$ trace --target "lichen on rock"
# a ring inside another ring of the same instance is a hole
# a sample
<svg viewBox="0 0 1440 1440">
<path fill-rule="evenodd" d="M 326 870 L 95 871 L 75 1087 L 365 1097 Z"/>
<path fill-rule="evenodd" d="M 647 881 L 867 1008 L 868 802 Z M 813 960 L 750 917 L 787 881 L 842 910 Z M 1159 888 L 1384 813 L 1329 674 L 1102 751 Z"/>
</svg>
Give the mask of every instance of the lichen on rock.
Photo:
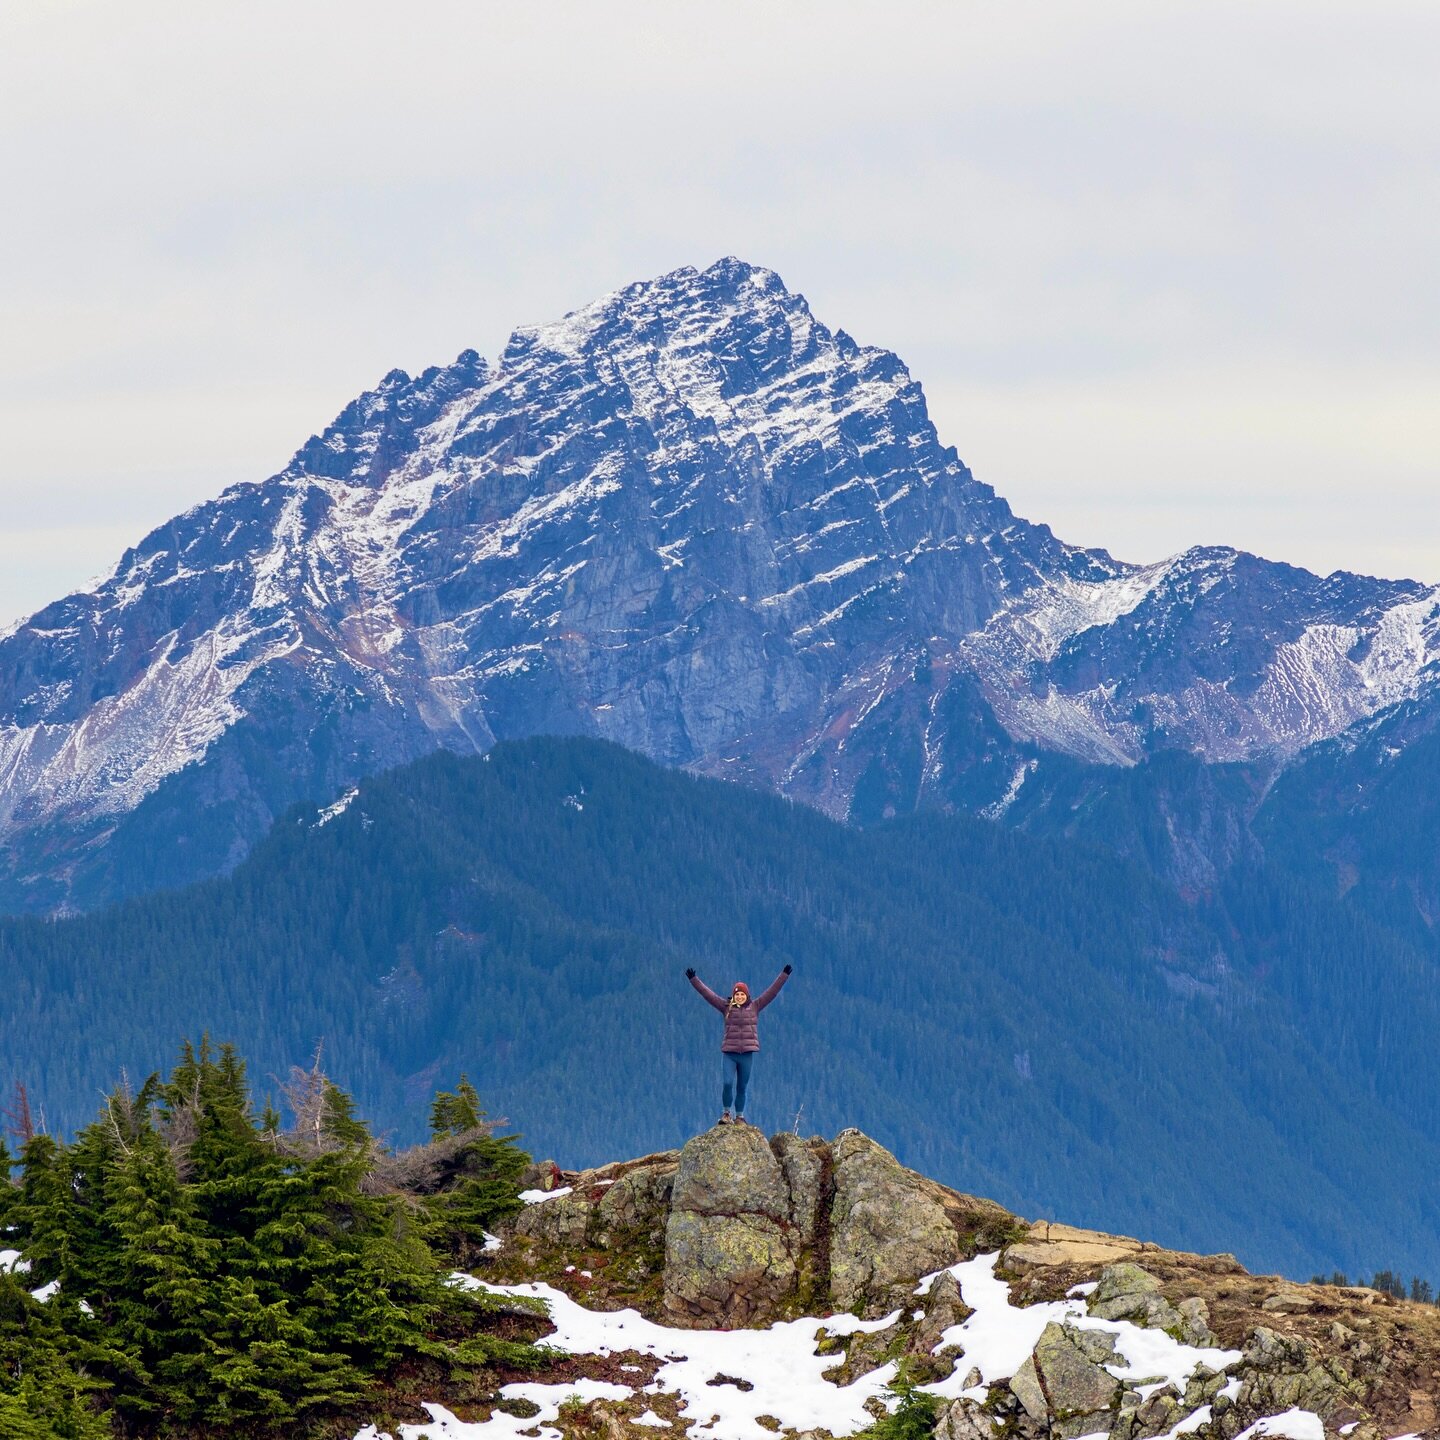
<svg viewBox="0 0 1440 1440">
<path fill-rule="evenodd" d="M 832 1215 L 830 1248 L 831 1294 L 837 1307 L 848 1310 L 858 1307 L 865 1313 L 883 1313 L 896 1298 L 896 1289 L 965 1258 L 955 1229 L 938 1198 L 886 1150 L 858 1130 L 843 1131 L 833 1146 L 835 1195 Z"/>
<path fill-rule="evenodd" d="M 674 1323 L 727 1327 L 774 1319 L 796 1287 L 802 1241 L 792 1218 L 791 1191 L 779 1161 L 760 1132 L 747 1126 L 717 1127 L 691 1140 L 681 1152 L 665 1235 L 664 1310 Z"/>
</svg>

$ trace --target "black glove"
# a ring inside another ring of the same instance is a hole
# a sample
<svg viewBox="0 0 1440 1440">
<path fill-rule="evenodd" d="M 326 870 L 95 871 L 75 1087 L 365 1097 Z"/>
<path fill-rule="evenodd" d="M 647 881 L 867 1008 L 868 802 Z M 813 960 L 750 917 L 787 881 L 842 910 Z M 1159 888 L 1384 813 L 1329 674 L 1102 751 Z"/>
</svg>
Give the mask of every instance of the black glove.
<svg viewBox="0 0 1440 1440">
<path fill-rule="evenodd" d="M 793 973 L 793 966 L 787 963 L 783 968 L 783 972 L 785 975 L 789 975 Z"/>
<path fill-rule="evenodd" d="M 696 970 L 693 968 L 687 968 L 685 973 L 687 978 L 693 980 L 696 976 Z"/>
</svg>

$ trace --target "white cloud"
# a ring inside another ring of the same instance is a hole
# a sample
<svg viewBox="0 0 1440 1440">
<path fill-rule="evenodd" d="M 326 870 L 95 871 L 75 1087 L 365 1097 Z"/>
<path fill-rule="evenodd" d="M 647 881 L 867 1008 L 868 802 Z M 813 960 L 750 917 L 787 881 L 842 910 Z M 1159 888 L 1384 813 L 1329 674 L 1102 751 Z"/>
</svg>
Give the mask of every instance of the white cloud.
<svg viewBox="0 0 1440 1440">
<path fill-rule="evenodd" d="M 1430 3 L 1144 3 L 993 0 L 947 7 L 741 0 L 710 8 L 626 1 L 525 6 L 233 3 L 117 6 L 55 2 L 0 15 L 0 424 L 0 506 L 62 532 L 87 494 L 136 531 L 230 481 L 266 475 L 350 396 L 396 364 L 415 370 L 471 345 L 493 354 L 514 324 L 549 318 L 627 280 L 734 252 L 776 267 L 830 323 L 897 350 L 935 393 L 942 434 L 1022 508 L 1077 537 L 1145 557 L 1218 536 L 1297 560 L 1436 574 L 1434 512 L 1417 514 L 1440 476 L 1427 396 L 1440 365 L 1440 294 L 1431 277 L 1440 229 L 1440 12 Z M 0 593 L 0 607 L 30 608 L 74 582 L 62 548 Z M 1293 533 L 1262 519 L 1267 504 L 1285 517 L 1304 475 L 1321 476 Z M 1170 476 L 1163 507 L 1137 503 L 1155 475 Z"/>
</svg>

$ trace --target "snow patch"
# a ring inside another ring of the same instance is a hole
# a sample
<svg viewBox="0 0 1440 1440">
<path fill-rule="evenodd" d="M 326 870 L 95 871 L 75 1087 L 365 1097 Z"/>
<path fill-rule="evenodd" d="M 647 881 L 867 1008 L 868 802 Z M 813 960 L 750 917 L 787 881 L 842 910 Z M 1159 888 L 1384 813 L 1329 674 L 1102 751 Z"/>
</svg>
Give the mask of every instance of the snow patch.
<svg viewBox="0 0 1440 1440">
<path fill-rule="evenodd" d="M 994 821 L 1000 820 L 1012 806 L 1029 774 L 1038 768 L 1038 760 L 1031 759 L 1017 766 L 1005 792 L 998 800 L 978 811 L 980 817 Z"/>
<path fill-rule="evenodd" d="M 606 1357 L 631 1350 L 663 1361 L 642 1393 L 675 1398 L 682 1428 L 693 1426 L 712 1440 L 768 1440 L 760 1416 L 774 1416 L 785 1430 L 825 1429 L 838 1438 L 853 1435 L 873 1423 L 864 1403 L 875 1398 L 894 1403 L 887 1387 L 897 1370 L 889 1363 L 841 1388 L 823 1377 L 837 1362 L 836 1355 L 814 1353 L 825 1337 L 878 1332 L 895 1323 L 900 1311 L 868 1323 L 848 1314 L 781 1322 L 762 1330 L 704 1331 L 673 1329 L 648 1320 L 634 1310 L 595 1313 L 547 1284 L 495 1286 L 457 1273 L 454 1284 L 491 1293 L 545 1300 L 555 1330 L 541 1342 L 570 1355 Z M 978 1257 L 922 1279 L 915 1293 L 924 1296 L 940 1274 L 952 1274 L 973 1314 L 941 1335 L 936 1347 L 961 1346 L 963 1358 L 952 1378 L 921 1388 L 939 1397 L 984 1400 L 989 1386 L 1012 1377 L 1029 1356 L 1048 1323 L 1055 1322 L 1114 1335 L 1117 1359 L 1105 1367 L 1121 1382 L 1151 1390 L 1169 1382 L 1181 1391 L 1199 1367 L 1220 1371 L 1242 1359 L 1242 1351 L 1189 1347 L 1160 1331 L 1089 1316 L 1084 1303 L 1094 1284 L 1077 1286 L 1065 1300 L 1022 1307 L 1012 1304 L 1008 1285 L 995 1274 L 998 1253 Z M 426 1405 L 438 1433 L 459 1440 L 507 1440 L 539 1425 L 541 1440 L 556 1440 L 551 1426 L 565 1397 L 620 1399 L 635 1394 L 625 1387 L 580 1380 L 554 1385 L 507 1385 L 501 1395 L 534 1400 L 542 1415 L 522 1421 L 498 1411 L 488 1421 L 464 1424 L 437 1405 Z M 1289 1440 L 1323 1440 L 1323 1426 L 1311 1412 L 1291 1410 L 1252 1425 L 1237 1440 L 1274 1436 Z M 1202 1405 L 1159 1440 L 1173 1440 L 1197 1430 L 1211 1418 L 1211 1407 Z M 402 1426 L 397 1440 L 418 1440 L 427 1427 Z M 966 1391 L 959 1378 L 975 1366 L 982 1382 Z M 635 1424 L 670 1429 L 651 1409 Z M 722 1375 L 744 1379 L 752 1389 L 713 1382 Z M 355 1440 L 382 1440 L 372 1426 Z"/>
<path fill-rule="evenodd" d="M 1324 1427 L 1320 1417 L 1312 1412 L 1299 1409 L 1292 1409 L 1278 1415 L 1260 1419 L 1240 1433 L 1235 1440 L 1253 1440 L 1260 1436 L 1286 1437 L 1286 1440 L 1324 1440 Z"/>
<path fill-rule="evenodd" d="M 345 812 L 359 793 L 358 787 L 351 787 L 335 801 L 320 810 L 312 828 L 319 829 Z"/>
<path fill-rule="evenodd" d="M 570 1354 L 606 1356 L 631 1349 L 663 1360 L 645 1393 L 676 1396 L 682 1421 L 698 1425 L 712 1440 L 774 1440 L 757 1417 L 772 1415 L 787 1429 L 827 1428 L 835 1436 L 851 1435 L 873 1423 L 863 1404 L 868 1398 L 887 1396 L 886 1386 L 896 1373 L 889 1364 L 841 1389 L 821 1375 L 838 1363 L 835 1356 L 814 1353 L 823 1334 L 869 1333 L 888 1327 L 898 1316 L 867 1322 L 848 1315 L 783 1322 L 764 1330 L 704 1331 L 672 1329 L 647 1320 L 635 1311 L 591 1312 L 547 1285 L 492 1286 L 458 1275 L 456 1283 L 498 1294 L 536 1297 L 547 1301 L 555 1331 L 541 1342 Z M 457 1440 L 497 1440 L 520 1433 L 505 1415 L 474 1426 L 441 1431 Z M 728 1384 L 710 1384 L 719 1374 L 743 1378 L 754 1387 L 747 1392 Z M 578 1382 L 551 1387 L 533 1387 L 564 1395 L 578 1390 Z M 414 1440 L 421 1428 L 402 1428 L 403 1440 Z M 356 1440 L 379 1440 L 373 1428 L 358 1435 Z M 506 1387 L 502 1394 L 520 1394 L 524 1387 Z"/>
<path fill-rule="evenodd" d="M 1046 1326 L 1052 1322 L 1114 1335 L 1120 1360 L 1105 1367 L 1117 1378 L 1125 1381 L 1169 1382 L 1181 1391 L 1200 1364 L 1219 1371 L 1242 1358 L 1242 1351 L 1201 1348 L 1185 1345 L 1161 1331 L 1144 1328 L 1127 1321 L 1111 1321 L 1090 1317 L 1081 1297 L 1020 1307 L 1012 1305 L 1008 1285 L 995 1274 L 998 1253 L 978 1257 L 948 1269 L 958 1282 L 965 1302 L 975 1312 L 963 1323 L 946 1329 L 939 1345 L 959 1344 L 966 1360 L 950 1378 L 921 1388 L 953 1400 L 963 1394 L 982 1400 L 989 1385 L 1012 1377 L 1032 1352 Z M 963 1373 L 973 1366 L 980 1370 L 983 1384 L 969 1391 L 962 1387 Z M 915 1293 L 925 1294 L 940 1272 L 923 1280 Z"/>
</svg>

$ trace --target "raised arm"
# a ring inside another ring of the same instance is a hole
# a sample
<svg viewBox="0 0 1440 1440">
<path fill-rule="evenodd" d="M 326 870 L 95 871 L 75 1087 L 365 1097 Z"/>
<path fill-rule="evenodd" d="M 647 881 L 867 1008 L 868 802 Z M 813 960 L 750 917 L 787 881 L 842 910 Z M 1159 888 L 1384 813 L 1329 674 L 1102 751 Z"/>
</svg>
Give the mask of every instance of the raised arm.
<svg viewBox="0 0 1440 1440">
<path fill-rule="evenodd" d="M 757 1014 L 767 1006 L 775 999 L 793 971 L 793 967 L 787 964 L 771 985 L 759 996 L 755 1002 Z"/>
<path fill-rule="evenodd" d="M 699 979 L 694 969 L 687 969 L 686 974 L 692 986 L 713 1008 L 724 1014 L 727 1008 L 726 1002 Z"/>
</svg>

